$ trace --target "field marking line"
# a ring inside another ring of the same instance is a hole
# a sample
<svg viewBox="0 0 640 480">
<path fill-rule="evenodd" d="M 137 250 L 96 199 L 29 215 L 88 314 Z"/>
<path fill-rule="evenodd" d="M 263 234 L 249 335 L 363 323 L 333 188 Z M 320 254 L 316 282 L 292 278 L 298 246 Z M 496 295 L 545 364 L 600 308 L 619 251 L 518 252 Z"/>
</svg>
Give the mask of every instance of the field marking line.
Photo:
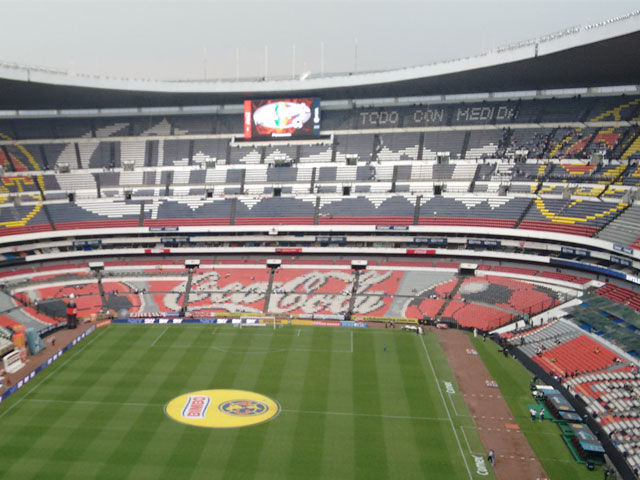
<svg viewBox="0 0 640 480">
<path fill-rule="evenodd" d="M 225 353 L 257 353 L 264 354 L 282 352 L 314 352 L 337 353 L 353 353 L 348 350 L 313 349 L 301 349 L 279 348 L 270 349 L 270 347 L 265 347 L 265 349 L 260 350 L 256 350 L 256 347 L 250 347 L 246 348 L 242 347 L 208 346 L 202 345 L 182 345 L 178 344 L 164 345 L 160 345 L 156 344 L 151 346 L 158 348 L 180 348 L 195 349 L 216 350 Z M 232 348 L 243 349 L 236 352 L 233 351 Z M 216 335 L 223 335 L 220 333 Z"/>
<path fill-rule="evenodd" d="M 218 327 L 216 326 L 212 328 L 212 335 L 216 335 L 217 331 L 218 331 Z"/>
<path fill-rule="evenodd" d="M 462 426 L 462 425 L 458 428 L 460 428 L 463 436 L 465 440 L 468 450 L 471 455 L 480 455 L 475 453 L 472 451 L 468 438 L 466 435 L 465 430 L 465 428 L 474 428 L 472 427 Z"/>
<path fill-rule="evenodd" d="M 57 372 L 64 366 L 68 363 L 97 339 L 103 332 L 108 331 L 108 329 L 102 329 L 102 332 L 97 333 L 94 337 L 87 341 L 85 343 L 82 347 L 72 354 L 55 368 L 47 375 L 34 387 L 30 390 L 29 390 L 19 399 L 4 411 L 5 412 L 0 413 L 0 419 L 2 418 L 31 394 L 37 390 L 48 379 Z"/>
<path fill-rule="evenodd" d="M 353 331 L 350 331 L 350 345 L 351 347 L 350 350 L 352 354 L 354 350 L 353 343 Z"/>
<path fill-rule="evenodd" d="M 453 421 L 444 395 L 440 386 L 440 382 L 437 375 L 432 361 L 425 344 L 422 336 L 420 336 L 420 340 L 422 344 L 424 351 L 429 363 L 432 372 L 436 381 L 436 385 L 440 395 L 448 417 L 455 438 L 457 443 L 470 480 L 472 480 L 473 476 L 470 469 L 465 455 L 463 451 L 461 443 L 455 426 Z"/>
<path fill-rule="evenodd" d="M 289 335 L 290 334 L 276 334 L 278 335 L 271 333 L 272 334 L 266 333 L 253 333 L 251 334 L 246 334 L 246 336 L 257 336 L 272 337 L 276 336 L 281 337 L 294 337 L 297 335 L 293 334 Z M 226 332 L 218 332 L 217 335 L 221 335 L 234 336 L 238 335 L 238 333 Z M 246 327 L 243 331 L 247 331 Z"/>
<path fill-rule="evenodd" d="M 390 419 L 413 420 L 448 422 L 448 418 L 430 417 L 424 417 L 404 416 L 394 415 L 374 414 L 370 414 L 350 412 L 317 411 L 312 411 L 289 409 L 282 409 L 281 412 L 288 413 L 311 414 L 326 415 L 343 416 L 362 417 L 383 418 Z"/>
<path fill-rule="evenodd" d="M 301 333 L 301 329 L 298 329 L 297 332 L 297 336 L 300 337 Z"/>
<path fill-rule="evenodd" d="M 448 393 L 449 400 L 452 406 L 454 412 L 456 416 L 460 416 L 458 412 L 452 397 L 452 396 L 453 395 Z"/>
<path fill-rule="evenodd" d="M 158 341 L 169 329 L 168 325 L 156 338 L 150 346 L 153 347 Z"/>
<path fill-rule="evenodd" d="M 460 414 L 457 410 L 454 400 L 454 395 L 458 395 L 455 393 L 447 393 L 448 396 L 454 412 L 456 417 L 466 417 L 470 419 L 471 415 L 464 414 Z"/>
<path fill-rule="evenodd" d="M 27 401 L 45 403 L 66 403 L 75 404 L 98 405 L 128 406 L 135 407 L 162 407 L 166 404 L 152 403 L 121 402 L 98 401 L 84 400 L 72 400 L 50 399 L 28 398 Z"/>
<path fill-rule="evenodd" d="M 447 422 L 448 418 L 432 417 L 421 417 L 396 415 L 372 414 L 350 412 L 320 411 L 315 411 L 288 409 L 281 409 L 280 412 L 303 414 L 329 415 L 338 416 L 366 417 L 405 420 L 433 421 L 438 422 Z M 73 404 L 96 405 L 128 406 L 135 407 L 164 407 L 165 404 L 161 403 L 122 402 L 105 401 L 95 400 L 75 400 L 55 399 L 33 398 L 25 398 L 26 401 L 42 403 L 58 403 Z"/>
</svg>

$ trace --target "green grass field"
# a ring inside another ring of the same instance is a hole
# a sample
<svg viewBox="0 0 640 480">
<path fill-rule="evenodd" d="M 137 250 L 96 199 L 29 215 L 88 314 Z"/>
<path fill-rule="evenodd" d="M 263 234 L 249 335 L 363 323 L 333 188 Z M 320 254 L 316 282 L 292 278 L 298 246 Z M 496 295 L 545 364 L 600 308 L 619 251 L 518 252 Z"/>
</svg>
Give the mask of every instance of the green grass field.
<svg viewBox="0 0 640 480">
<path fill-rule="evenodd" d="M 545 470 L 551 479 L 601 479 L 603 475 L 601 468 L 589 472 L 585 466 L 575 462 L 561 436 L 559 427 L 551 421 L 546 421 L 542 423 L 530 421 L 529 413 L 526 405 L 534 403 L 529 386 L 532 374 L 523 367 L 518 361 L 511 358 L 504 358 L 494 342 L 484 342 L 479 338 L 472 338 L 472 342 L 492 376 L 498 383 L 501 392 L 514 416 Z"/>
<path fill-rule="evenodd" d="M 115 325 L 97 330 L 0 406 L 0 478 L 46 479 L 272 479 L 315 478 L 334 479 L 495 478 L 493 474 L 478 475 L 472 454 L 485 455 L 461 395 L 446 393 L 443 381 L 451 382 L 458 389 L 436 337 L 397 331 L 336 328 L 287 327 L 276 329 L 219 327 L 208 325 Z M 163 408 L 169 400 L 189 391 L 228 388 L 258 392 L 279 401 L 281 413 L 269 422 L 245 428 L 213 429 L 183 425 L 167 417 Z"/>
</svg>

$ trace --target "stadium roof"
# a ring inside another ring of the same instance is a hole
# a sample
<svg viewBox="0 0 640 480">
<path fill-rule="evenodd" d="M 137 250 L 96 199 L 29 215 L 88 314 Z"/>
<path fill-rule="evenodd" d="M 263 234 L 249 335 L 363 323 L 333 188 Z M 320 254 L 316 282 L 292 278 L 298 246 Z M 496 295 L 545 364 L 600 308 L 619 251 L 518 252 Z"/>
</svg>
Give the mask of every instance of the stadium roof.
<svg viewBox="0 0 640 480">
<path fill-rule="evenodd" d="M 161 81 L 100 77 L 11 64 L 0 64 L 0 109 L 9 110 L 111 108 L 230 104 L 236 104 L 245 99 L 291 96 L 320 96 L 323 100 L 403 97 L 507 91 L 519 91 L 640 84 L 640 11 L 599 24 L 574 28 L 522 43 L 501 48 L 487 54 L 424 66 L 378 72 L 334 75 L 293 80 L 258 79 L 242 81 Z"/>
</svg>

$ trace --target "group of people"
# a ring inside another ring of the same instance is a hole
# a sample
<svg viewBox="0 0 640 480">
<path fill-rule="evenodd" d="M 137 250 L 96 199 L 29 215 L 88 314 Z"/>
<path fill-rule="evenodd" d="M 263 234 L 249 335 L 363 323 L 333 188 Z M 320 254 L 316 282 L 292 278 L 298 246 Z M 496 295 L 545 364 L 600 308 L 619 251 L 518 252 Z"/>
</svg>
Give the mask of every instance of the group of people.
<svg viewBox="0 0 640 480">
<path fill-rule="evenodd" d="M 539 412 L 537 412 L 534 408 L 530 408 L 529 410 L 530 416 L 532 422 L 536 420 L 536 418 L 538 418 L 541 423 L 544 419 L 544 408 L 541 408 Z"/>
</svg>

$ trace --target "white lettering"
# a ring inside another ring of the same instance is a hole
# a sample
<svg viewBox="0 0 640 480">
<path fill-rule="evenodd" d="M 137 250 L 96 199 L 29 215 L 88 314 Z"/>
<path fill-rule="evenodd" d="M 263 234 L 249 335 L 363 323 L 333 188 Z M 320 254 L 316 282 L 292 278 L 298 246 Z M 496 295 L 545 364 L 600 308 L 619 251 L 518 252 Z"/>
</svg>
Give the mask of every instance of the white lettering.
<svg viewBox="0 0 640 480">
<path fill-rule="evenodd" d="M 311 271 L 286 281 L 274 281 L 269 310 L 275 313 L 288 313 L 296 311 L 303 313 L 321 313 L 338 314 L 343 312 L 348 308 L 352 285 L 352 276 L 349 272 L 339 271 Z M 224 285 L 219 272 L 212 272 L 195 276 L 189 302 L 189 309 L 193 311 L 204 310 L 222 310 L 230 312 L 258 313 L 262 311 L 268 282 L 256 280 L 246 285 L 239 282 L 231 282 Z M 359 287 L 355 300 L 355 309 L 358 313 L 371 314 L 385 307 L 385 292 L 376 286 L 393 276 L 391 272 L 381 273 L 368 271 L 361 275 Z M 163 297 L 164 306 L 175 311 L 180 311 L 183 291 L 186 285 L 184 281 Z M 336 284 L 341 285 L 342 293 L 328 293 L 336 288 Z"/>
<path fill-rule="evenodd" d="M 385 111 L 377 112 L 360 112 L 361 121 L 361 125 L 371 126 L 386 125 L 398 125 L 399 115 L 397 111 Z"/>
<path fill-rule="evenodd" d="M 488 476 L 489 474 L 488 470 L 486 466 L 484 458 L 480 456 L 474 455 L 472 455 L 474 459 L 476 467 L 476 471 L 478 475 L 484 476 Z"/>
<path fill-rule="evenodd" d="M 455 390 L 451 382 L 444 382 L 446 392 L 449 394 L 455 394 Z"/>
<path fill-rule="evenodd" d="M 413 115 L 413 119 L 416 124 L 422 124 L 427 125 L 437 123 L 442 123 L 444 120 L 444 108 L 436 109 L 430 109 L 430 108 L 426 110 L 416 110 Z"/>
</svg>

